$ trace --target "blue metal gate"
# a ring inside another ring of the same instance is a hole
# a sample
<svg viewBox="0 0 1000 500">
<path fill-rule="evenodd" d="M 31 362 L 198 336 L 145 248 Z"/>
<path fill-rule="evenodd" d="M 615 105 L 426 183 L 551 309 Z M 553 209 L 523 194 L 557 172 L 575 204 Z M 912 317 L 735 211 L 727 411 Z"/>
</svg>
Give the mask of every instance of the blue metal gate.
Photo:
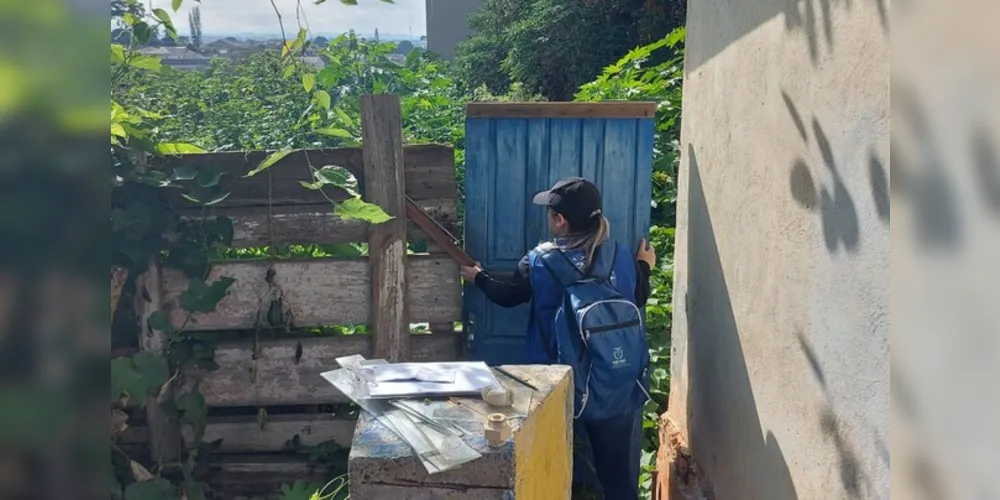
<svg viewBox="0 0 1000 500">
<path fill-rule="evenodd" d="M 655 104 L 642 102 L 611 102 L 607 103 L 556 103 L 470 104 L 467 110 L 466 133 L 465 214 L 465 249 L 495 276 L 511 275 L 519 261 L 529 250 L 548 237 L 545 210 L 531 204 L 532 195 L 566 176 L 580 176 L 594 181 L 603 193 L 605 214 L 610 222 L 612 238 L 633 248 L 648 234 L 651 197 L 651 183 Z M 523 364 L 526 327 L 530 311 L 528 304 L 506 310 L 492 303 L 473 285 L 469 284 L 464 290 L 464 304 L 467 357 L 492 364 Z"/>
</svg>

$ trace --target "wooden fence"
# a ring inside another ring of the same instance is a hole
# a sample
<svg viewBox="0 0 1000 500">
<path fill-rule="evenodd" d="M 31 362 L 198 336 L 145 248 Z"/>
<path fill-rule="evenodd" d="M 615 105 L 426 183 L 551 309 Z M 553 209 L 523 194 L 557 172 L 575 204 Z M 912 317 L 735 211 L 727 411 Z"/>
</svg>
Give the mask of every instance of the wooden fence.
<svg viewBox="0 0 1000 500">
<path fill-rule="evenodd" d="M 436 145 L 403 146 L 398 99 L 392 96 L 370 96 L 362 99 L 363 148 L 300 151 L 287 156 L 263 174 L 244 177 L 267 156 L 267 152 L 182 155 L 165 159 L 158 167 L 221 166 L 230 196 L 210 209 L 208 215 L 226 215 L 234 221 L 234 247 L 293 244 L 368 242 L 369 256 L 361 258 L 226 261 L 213 265 L 210 281 L 225 275 L 236 280 L 214 312 L 194 315 L 186 330 L 225 332 L 232 339 L 218 343 L 215 353 L 217 371 L 185 373 L 185 384 L 197 383 L 210 411 L 204 442 L 222 439 L 221 456 L 213 459 L 213 484 L 235 497 L 247 491 L 273 490 L 277 483 L 323 474 L 305 460 L 275 453 L 288 452 L 287 443 L 294 439 L 306 446 L 332 441 L 350 447 L 355 419 L 334 416 L 327 406 L 347 402 L 320 374 L 336 367 L 335 358 L 353 354 L 399 360 L 455 360 L 461 357 L 461 342 L 453 327 L 461 314 L 461 293 L 458 267 L 434 246 L 428 254 L 407 255 L 407 242 L 424 241 L 428 238 L 405 218 L 404 193 L 455 234 L 458 217 L 454 157 L 452 148 Z M 155 310 L 167 310 L 176 326 L 184 322 L 186 313 L 177 306 L 178 296 L 188 286 L 184 273 L 152 262 L 148 271 L 137 279 L 137 311 L 141 326 L 140 348 L 160 353 L 166 342 L 163 332 L 150 329 L 147 319 Z M 307 161 L 313 166 L 340 165 L 356 175 L 366 200 L 382 207 L 394 220 L 378 225 L 337 218 L 324 194 L 303 188 L 299 181 L 312 181 Z M 274 285 L 282 290 L 282 304 L 294 319 L 295 328 L 368 323 L 371 335 L 265 337 L 257 330 L 267 306 L 266 299 L 271 287 L 266 278 L 272 268 Z M 145 426 L 134 426 L 123 439 L 126 445 L 148 441 L 153 460 L 166 461 L 178 458 L 183 446 L 191 446 L 192 433 L 164 419 L 152 399 Z M 197 218 L 203 211 L 179 198 L 168 200 Z M 429 323 L 431 333 L 410 333 L 412 323 Z"/>
</svg>

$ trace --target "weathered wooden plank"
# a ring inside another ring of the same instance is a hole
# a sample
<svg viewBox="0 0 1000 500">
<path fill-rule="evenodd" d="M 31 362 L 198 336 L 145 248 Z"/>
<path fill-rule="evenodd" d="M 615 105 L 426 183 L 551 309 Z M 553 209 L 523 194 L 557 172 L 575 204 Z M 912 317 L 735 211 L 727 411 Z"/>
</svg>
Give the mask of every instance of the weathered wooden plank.
<svg viewBox="0 0 1000 500">
<path fill-rule="evenodd" d="M 346 448 L 351 447 L 356 419 L 347 419 L 325 414 L 287 414 L 283 415 L 269 415 L 262 426 L 255 416 L 225 417 L 211 417 L 205 429 L 204 442 L 210 442 L 222 439 L 218 452 L 229 453 L 279 452 L 287 450 L 286 444 L 298 434 L 301 445 L 314 446 L 330 441 Z M 188 426 L 181 431 L 187 447 L 193 447 L 193 433 Z"/>
<path fill-rule="evenodd" d="M 303 188 L 299 181 L 312 182 L 310 163 L 317 168 L 327 165 L 337 165 L 348 169 L 356 176 L 362 188 L 367 184 L 364 177 L 362 148 L 306 150 L 290 154 L 268 169 L 269 174 L 259 174 L 250 178 L 244 175 L 261 163 L 271 152 L 267 151 L 188 154 L 154 159 L 154 167 L 168 171 L 181 166 L 200 168 L 217 168 L 226 173 L 220 179 L 220 187 L 232 192 L 227 199 L 212 207 L 212 213 L 225 213 L 226 209 L 238 207 L 305 205 L 329 206 L 328 200 L 319 192 Z M 406 146 L 404 150 L 403 163 L 409 181 L 406 187 L 406 194 L 415 200 L 454 199 L 457 193 L 455 174 L 454 152 L 451 147 L 431 144 Z M 201 210 L 199 206 L 183 199 L 180 194 L 169 190 L 167 202 L 180 209 L 188 208 Z M 335 199 L 342 196 L 329 189 L 326 194 Z"/>
<path fill-rule="evenodd" d="M 284 498 L 280 489 L 282 484 L 292 485 L 296 480 L 324 484 L 332 479 L 331 470 L 326 466 L 309 461 L 305 456 L 289 454 L 255 454 L 251 455 L 221 455 L 213 458 L 210 462 L 208 481 L 211 487 L 220 493 L 223 498 L 235 500 L 280 500 Z"/>
<path fill-rule="evenodd" d="M 273 283 L 282 293 L 282 306 L 290 312 L 295 326 L 302 327 L 341 324 L 369 323 L 370 276 L 367 257 L 354 259 L 318 259 L 277 261 L 273 265 L 274 272 Z M 212 312 L 195 314 L 186 328 L 192 330 L 231 330 L 256 328 L 258 318 L 265 322 L 271 295 L 265 278 L 272 263 L 262 260 L 224 261 L 213 266 L 209 283 L 223 276 L 236 279 L 227 295 Z M 412 322 L 459 321 L 461 316 L 461 292 L 457 265 L 446 257 L 411 255 L 408 260 L 407 280 Z M 188 278 L 180 270 L 166 269 L 163 275 L 165 298 L 174 325 L 184 324 L 186 313 L 176 305 L 179 296 L 188 286 Z"/>
<path fill-rule="evenodd" d="M 329 244 L 367 241 L 370 224 L 359 220 L 344 220 L 333 214 L 329 206 L 317 206 L 309 205 L 297 207 L 275 207 L 269 212 L 266 207 L 230 209 L 225 213 L 233 222 L 234 230 L 233 247 L 269 246 L 273 242 L 277 244 Z M 456 199 L 438 199 L 415 202 L 424 210 L 453 234 L 458 231 L 457 205 Z M 428 236 L 412 221 L 408 220 L 407 233 L 409 241 L 427 240 Z"/>
<path fill-rule="evenodd" d="M 467 104 L 466 112 L 467 118 L 479 118 L 483 117 L 496 118 L 652 118 L 655 114 L 656 102 L 632 101 L 606 101 L 604 102 L 531 102 L 509 103 L 492 103 L 480 102 Z"/>
<path fill-rule="evenodd" d="M 435 334 L 454 334 L 455 330 L 455 321 L 447 321 L 449 322 L 430 323 L 428 326 L 431 332 Z M 447 251 L 442 247 L 438 245 L 435 242 L 429 241 L 427 250 L 429 254 L 437 256 L 442 255 L 447 255 Z"/>
<path fill-rule="evenodd" d="M 323 372 L 338 368 L 336 358 L 357 353 L 370 358 L 372 354 L 372 339 L 368 334 L 338 337 L 270 340 L 259 341 L 255 360 L 254 343 L 250 341 L 220 343 L 216 349 L 215 359 L 220 368 L 203 375 L 199 388 L 209 406 L 243 406 L 337 404 L 349 402 L 344 396 L 319 375 Z M 415 361 L 451 361 L 460 359 L 459 338 L 456 334 L 410 334 L 411 359 Z"/>
<path fill-rule="evenodd" d="M 165 300 L 163 273 L 156 255 L 149 258 L 147 271 L 137 278 L 136 284 L 135 307 L 139 322 L 140 332 L 139 345 L 141 350 L 162 355 L 167 344 L 166 332 L 153 329 L 149 324 L 149 319 L 152 314 L 163 307 Z M 158 395 L 150 396 L 146 399 L 147 422 L 150 444 L 150 454 L 153 461 L 159 463 L 170 463 L 180 459 L 182 444 L 179 429 L 176 422 L 172 422 L 160 407 L 161 402 L 170 401 L 173 396 L 173 384 L 168 384 L 163 387 Z"/>
<path fill-rule="evenodd" d="M 369 228 L 370 299 L 371 303 L 369 324 L 373 335 L 375 356 L 395 363 L 409 359 L 409 295 L 405 292 L 407 288 L 406 256 L 407 248 L 405 200 L 405 181 L 403 163 L 403 145 L 400 102 L 397 95 L 367 95 L 360 98 L 364 158 L 365 198 L 371 203 L 377 204 L 394 219 Z"/>
</svg>

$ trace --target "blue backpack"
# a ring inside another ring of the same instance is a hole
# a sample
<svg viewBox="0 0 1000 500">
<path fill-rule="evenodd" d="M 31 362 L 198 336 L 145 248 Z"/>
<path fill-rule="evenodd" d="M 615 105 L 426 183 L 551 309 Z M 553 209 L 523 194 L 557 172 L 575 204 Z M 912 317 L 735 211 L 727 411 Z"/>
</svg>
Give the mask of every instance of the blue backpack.
<svg viewBox="0 0 1000 500">
<path fill-rule="evenodd" d="M 640 409 L 649 399 L 649 353 L 643 314 L 634 302 L 626 298 L 614 288 L 610 279 L 618 251 L 616 242 L 609 242 L 597 247 L 589 273 L 581 272 L 560 249 L 551 249 L 539 255 L 543 265 L 562 288 L 564 295 L 562 304 L 557 311 L 553 325 L 539 325 L 543 333 L 554 337 L 558 362 L 573 367 L 576 409 L 574 418 L 586 420 L 600 420 L 618 416 Z"/>
</svg>

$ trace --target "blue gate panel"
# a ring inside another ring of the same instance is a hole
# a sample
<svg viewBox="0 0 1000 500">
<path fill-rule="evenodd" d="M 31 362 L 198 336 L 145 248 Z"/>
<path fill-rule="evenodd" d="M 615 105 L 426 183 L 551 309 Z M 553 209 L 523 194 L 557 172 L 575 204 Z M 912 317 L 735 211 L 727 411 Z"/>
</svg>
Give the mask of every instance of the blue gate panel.
<svg viewBox="0 0 1000 500">
<path fill-rule="evenodd" d="M 495 276 L 511 276 L 521 258 L 538 243 L 548 238 L 545 210 L 530 203 L 532 195 L 549 187 L 564 176 L 580 176 L 595 181 L 603 194 L 605 214 L 610 221 L 612 238 L 633 248 L 649 233 L 654 122 L 652 118 L 604 118 L 596 117 L 566 118 L 515 118 L 499 117 L 469 117 L 466 122 L 465 229 L 466 250 Z M 524 340 L 530 309 L 528 305 L 507 309 L 494 305 L 472 284 L 467 284 L 464 295 L 465 330 L 467 334 L 467 357 L 493 364 L 515 364 L 524 362 Z"/>
</svg>

